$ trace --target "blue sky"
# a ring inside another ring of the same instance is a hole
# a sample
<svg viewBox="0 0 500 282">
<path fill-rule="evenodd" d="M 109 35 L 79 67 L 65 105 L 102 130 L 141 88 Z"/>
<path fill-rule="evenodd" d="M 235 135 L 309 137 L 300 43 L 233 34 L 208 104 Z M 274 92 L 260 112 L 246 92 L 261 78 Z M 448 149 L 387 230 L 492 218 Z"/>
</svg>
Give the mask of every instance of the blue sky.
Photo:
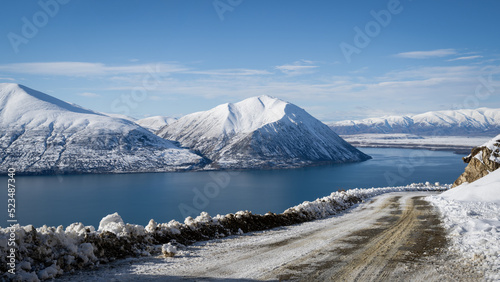
<svg viewBox="0 0 500 282">
<path fill-rule="evenodd" d="M 0 13 L 0 82 L 16 82 L 84 107 L 103 112 L 123 114 L 138 118 L 156 115 L 178 116 L 211 108 L 224 102 L 236 102 L 248 97 L 266 94 L 295 103 L 323 121 L 331 121 L 396 114 L 408 114 L 436 110 L 485 107 L 500 108 L 500 40 L 498 36 L 500 1 L 478 1 L 343 1 L 242 0 L 116 1 L 42 0 L 38 1 L 3 1 Z"/>
</svg>

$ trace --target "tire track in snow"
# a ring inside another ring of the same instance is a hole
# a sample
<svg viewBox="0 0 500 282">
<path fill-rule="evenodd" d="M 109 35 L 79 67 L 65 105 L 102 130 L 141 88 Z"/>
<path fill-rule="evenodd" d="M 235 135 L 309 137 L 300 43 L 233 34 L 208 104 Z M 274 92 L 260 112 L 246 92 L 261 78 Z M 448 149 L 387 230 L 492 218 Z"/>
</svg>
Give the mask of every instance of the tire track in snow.
<svg viewBox="0 0 500 282">
<path fill-rule="evenodd" d="M 381 208 L 388 210 L 390 215 L 379 217 L 373 226 L 353 232 L 339 241 L 347 244 L 343 246 L 335 243 L 319 253 L 312 253 L 298 261 L 291 262 L 277 272 L 279 280 L 326 281 L 408 281 L 413 280 L 417 277 L 428 279 L 432 281 L 456 281 L 465 279 L 473 281 L 481 279 L 481 275 L 470 273 L 460 265 L 446 264 L 446 258 L 451 258 L 450 254 L 445 253 L 447 244 L 446 233 L 442 226 L 438 215 L 429 203 L 423 200 L 421 196 L 395 196 L 388 199 Z"/>
</svg>

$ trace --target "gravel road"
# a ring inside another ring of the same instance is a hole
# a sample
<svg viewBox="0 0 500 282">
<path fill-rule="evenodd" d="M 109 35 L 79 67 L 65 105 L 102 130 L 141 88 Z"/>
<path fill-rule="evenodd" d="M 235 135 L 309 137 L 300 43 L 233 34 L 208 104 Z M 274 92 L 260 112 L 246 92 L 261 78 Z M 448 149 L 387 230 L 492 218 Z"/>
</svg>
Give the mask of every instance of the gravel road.
<svg viewBox="0 0 500 282">
<path fill-rule="evenodd" d="M 63 281 L 86 281 L 90 279 L 96 281 L 148 281 L 152 280 L 173 281 L 253 281 L 257 280 L 286 281 L 462 281 L 482 281 L 481 273 L 475 273 L 473 267 L 464 264 L 463 260 L 447 250 L 446 232 L 441 226 L 439 215 L 429 203 L 422 199 L 431 192 L 404 192 L 402 193 L 390 193 L 378 196 L 342 215 L 293 226 L 203 242 L 188 247 L 173 258 L 152 258 L 130 259 L 103 266 L 96 270 L 80 272 L 75 275 L 61 277 Z"/>
</svg>

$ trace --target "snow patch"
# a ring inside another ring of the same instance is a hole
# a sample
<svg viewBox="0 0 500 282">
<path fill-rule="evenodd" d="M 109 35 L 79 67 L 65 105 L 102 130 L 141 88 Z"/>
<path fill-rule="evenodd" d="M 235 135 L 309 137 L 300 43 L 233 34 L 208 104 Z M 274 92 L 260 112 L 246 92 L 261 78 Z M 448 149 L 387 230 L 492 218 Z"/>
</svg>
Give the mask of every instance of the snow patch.
<svg viewBox="0 0 500 282">
<path fill-rule="evenodd" d="M 162 252 L 165 257 L 174 257 L 177 252 L 177 247 L 171 244 L 172 243 L 162 244 Z"/>
</svg>

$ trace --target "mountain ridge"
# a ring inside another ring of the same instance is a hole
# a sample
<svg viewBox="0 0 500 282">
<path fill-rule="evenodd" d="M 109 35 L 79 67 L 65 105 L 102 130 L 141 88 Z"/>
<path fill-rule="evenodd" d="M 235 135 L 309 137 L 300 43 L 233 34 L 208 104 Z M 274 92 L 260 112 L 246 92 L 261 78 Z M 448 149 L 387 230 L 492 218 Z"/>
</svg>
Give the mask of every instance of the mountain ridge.
<svg viewBox="0 0 500 282">
<path fill-rule="evenodd" d="M 486 135 L 500 131 L 500 109 L 484 108 L 474 109 L 451 110 L 441 111 L 432 111 L 414 115 L 398 116 L 387 116 L 376 118 L 370 118 L 359 120 L 348 120 L 331 123 L 329 125 L 337 134 L 345 135 L 369 133 L 407 133 L 421 135 L 437 135 L 441 136 L 452 135 L 462 136 L 460 135 L 482 134 Z"/>
<path fill-rule="evenodd" d="M 151 117 L 145 118 L 134 121 L 134 122 L 143 127 L 148 129 L 153 132 L 155 132 L 164 126 L 176 121 L 178 119 L 166 116 L 153 116 Z"/>
</svg>

